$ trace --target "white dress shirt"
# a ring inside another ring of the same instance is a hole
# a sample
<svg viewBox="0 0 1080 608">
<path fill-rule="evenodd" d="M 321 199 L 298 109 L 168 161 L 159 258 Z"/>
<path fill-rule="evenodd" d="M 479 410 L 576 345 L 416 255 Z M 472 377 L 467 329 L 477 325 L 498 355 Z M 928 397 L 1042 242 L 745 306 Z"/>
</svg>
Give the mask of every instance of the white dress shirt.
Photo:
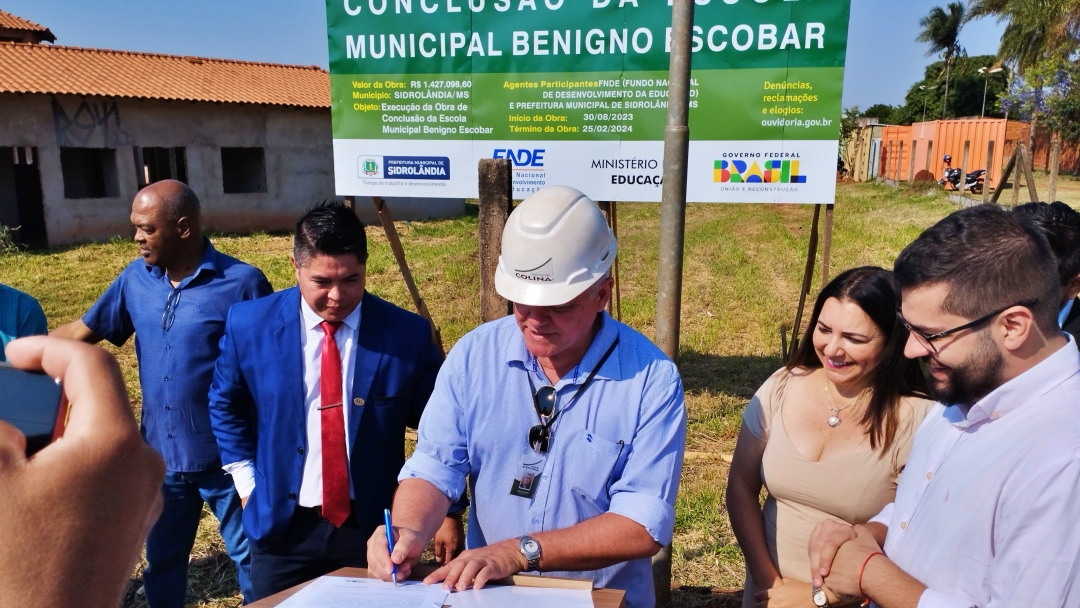
<svg viewBox="0 0 1080 608">
<path fill-rule="evenodd" d="M 1080 353 L 1071 337 L 1068 344 L 1033 368 L 997 388 L 965 413 L 959 407 L 935 405 L 915 435 L 912 449 L 893 502 L 872 520 L 889 526 L 883 550 L 896 565 L 928 587 L 919 600 L 919 608 L 1080 607 L 1080 406 Z"/>
<path fill-rule="evenodd" d="M 318 408 L 321 404 L 321 385 L 320 380 L 322 347 L 325 334 L 320 325 L 324 320 L 301 298 L 300 310 L 301 320 L 301 346 L 303 354 L 303 378 L 307 444 L 298 503 L 302 507 L 322 506 L 321 412 Z M 361 307 L 359 303 L 353 312 L 348 315 L 335 333 L 335 337 L 342 363 L 342 395 L 347 405 L 350 399 L 355 363 L 356 343 L 361 317 Z M 255 487 L 253 463 L 250 459 L 226 465 L 222 468 L 233 477 L 235 487 L 242 498 L 249 496 Z M 343 407 L 346 442 L 348 438 L 350 407 Z M 349 480 L 350 499 L 355 497 L 351 474 Z M 347 447 L 347 457 L 351 459 L 351 446 Z"/>
</svg>

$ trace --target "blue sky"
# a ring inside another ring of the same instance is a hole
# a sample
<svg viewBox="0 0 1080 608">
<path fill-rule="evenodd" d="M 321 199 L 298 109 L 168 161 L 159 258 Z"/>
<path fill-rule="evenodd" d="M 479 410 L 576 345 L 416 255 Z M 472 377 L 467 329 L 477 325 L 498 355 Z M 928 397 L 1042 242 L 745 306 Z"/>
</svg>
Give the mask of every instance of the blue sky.
<svg viewBox="0 0 1080 608">
<path fill-rule="evenodd" d="M 326 67 L 325 0 L 0 0 L 0 8 L 51 28 L 61 44 L 79 46 L 310 65 Z M 947 0 L 853 0 L 843 104 L 864 107 L 877 103 L 900 104 L 911 84 L 921 78 L 925 67 L 933 58 L 924 57 L 926 46 L 915 42 L 919 19 L 935 5 L 944 5 Z M 986 19 L 969 24 L 961 34 L 961 42 L 971 55 L 995 53 L 1004 26 Z"/>
</svg>

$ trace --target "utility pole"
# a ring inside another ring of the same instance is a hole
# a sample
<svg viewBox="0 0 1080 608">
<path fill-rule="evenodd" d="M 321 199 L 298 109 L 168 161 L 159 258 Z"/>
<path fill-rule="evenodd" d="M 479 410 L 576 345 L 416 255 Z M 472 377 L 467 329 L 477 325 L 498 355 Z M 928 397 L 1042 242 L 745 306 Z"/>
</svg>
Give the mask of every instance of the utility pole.
<svg viewBox="0 0 1080 608">
<path fill-rule="evenodd" d="M 997 73 L 1003 71 L 1003 68 L 990 69 L 986 67 L 979 68 L 978 73 L 984 77 L 984 92 L 982 100 L 982 107 L 980 115 L 980 118 L 984 118 L 985 114 L 985 106 L 989 75 L 990 74 Z"/>
<path fill-rule="evenodd" d="M 687 168 L 689 140 L 688 120 L 691 62 L 691 39 L 694 11 L 694 0 L 674 0 L 672 10 L 671 51 L 669 69 L 668 113 L 664 141 L 664 175 L 663 179 L 660 228 L 656 342 L 666 355 L 678 363 L 686 203 Z M 666 546 L 652 559 L 652 572 L 657 606 L 662 608 L 670 604 L 671 565 L 671 546 Z"/>
<path fill-rule="evenodd" d="M 937 85 L 931 87 L 927 87 L 923 85 L 919 85 L 919 89 L 923 91 L 924 101 L 924 106 L 922 118 L 922 122 L 925 122 L 928 96 L 927 90 L 928 91 L 937 89 Z"/>
</svg>

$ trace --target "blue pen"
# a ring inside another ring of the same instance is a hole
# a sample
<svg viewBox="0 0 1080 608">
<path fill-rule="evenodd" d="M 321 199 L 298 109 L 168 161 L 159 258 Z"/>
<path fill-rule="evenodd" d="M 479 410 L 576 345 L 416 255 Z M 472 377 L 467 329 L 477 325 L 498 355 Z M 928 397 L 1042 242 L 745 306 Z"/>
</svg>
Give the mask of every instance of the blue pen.
<svg viewBox="0 0 1080 608">
<path fill-rule="evenodd" d="M 384 520 L 388 545 L 388 549 L 392 557 L 393 549 L 393 538 L 390 509 L 384 509 Z M 396 565 L 391 560 L 393 571 L 394 586 L 397 587 L 397 582 Z"/>
</svg>

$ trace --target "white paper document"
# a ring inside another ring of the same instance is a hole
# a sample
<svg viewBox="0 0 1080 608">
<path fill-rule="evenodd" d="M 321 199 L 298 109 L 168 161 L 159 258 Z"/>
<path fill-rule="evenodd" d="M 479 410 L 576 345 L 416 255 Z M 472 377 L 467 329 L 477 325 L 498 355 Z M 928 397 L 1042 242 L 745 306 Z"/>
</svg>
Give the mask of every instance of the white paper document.
<svg viewBox="0 0 1080 608">
<path fill-rule="evenodd" d="M 331 576 L 322 576 L 296 594 L 279 605 L 279 608 L 440 608 L 443 604 L 448 593 L 438 585 L 426 586 L 417 581 L 400 582 L 396 588 L 393 583 L 374 579 Z"/>
<path fill-rule="evenodd" d="M 451 593 L 442 601 L 445 605 L 456 608 L 593 608 L 592 594 L 589 590 L 571 589 L 537 588 L 516 586 L 489 586 L 478 591 L 472 590 Z"/>
</svg>

